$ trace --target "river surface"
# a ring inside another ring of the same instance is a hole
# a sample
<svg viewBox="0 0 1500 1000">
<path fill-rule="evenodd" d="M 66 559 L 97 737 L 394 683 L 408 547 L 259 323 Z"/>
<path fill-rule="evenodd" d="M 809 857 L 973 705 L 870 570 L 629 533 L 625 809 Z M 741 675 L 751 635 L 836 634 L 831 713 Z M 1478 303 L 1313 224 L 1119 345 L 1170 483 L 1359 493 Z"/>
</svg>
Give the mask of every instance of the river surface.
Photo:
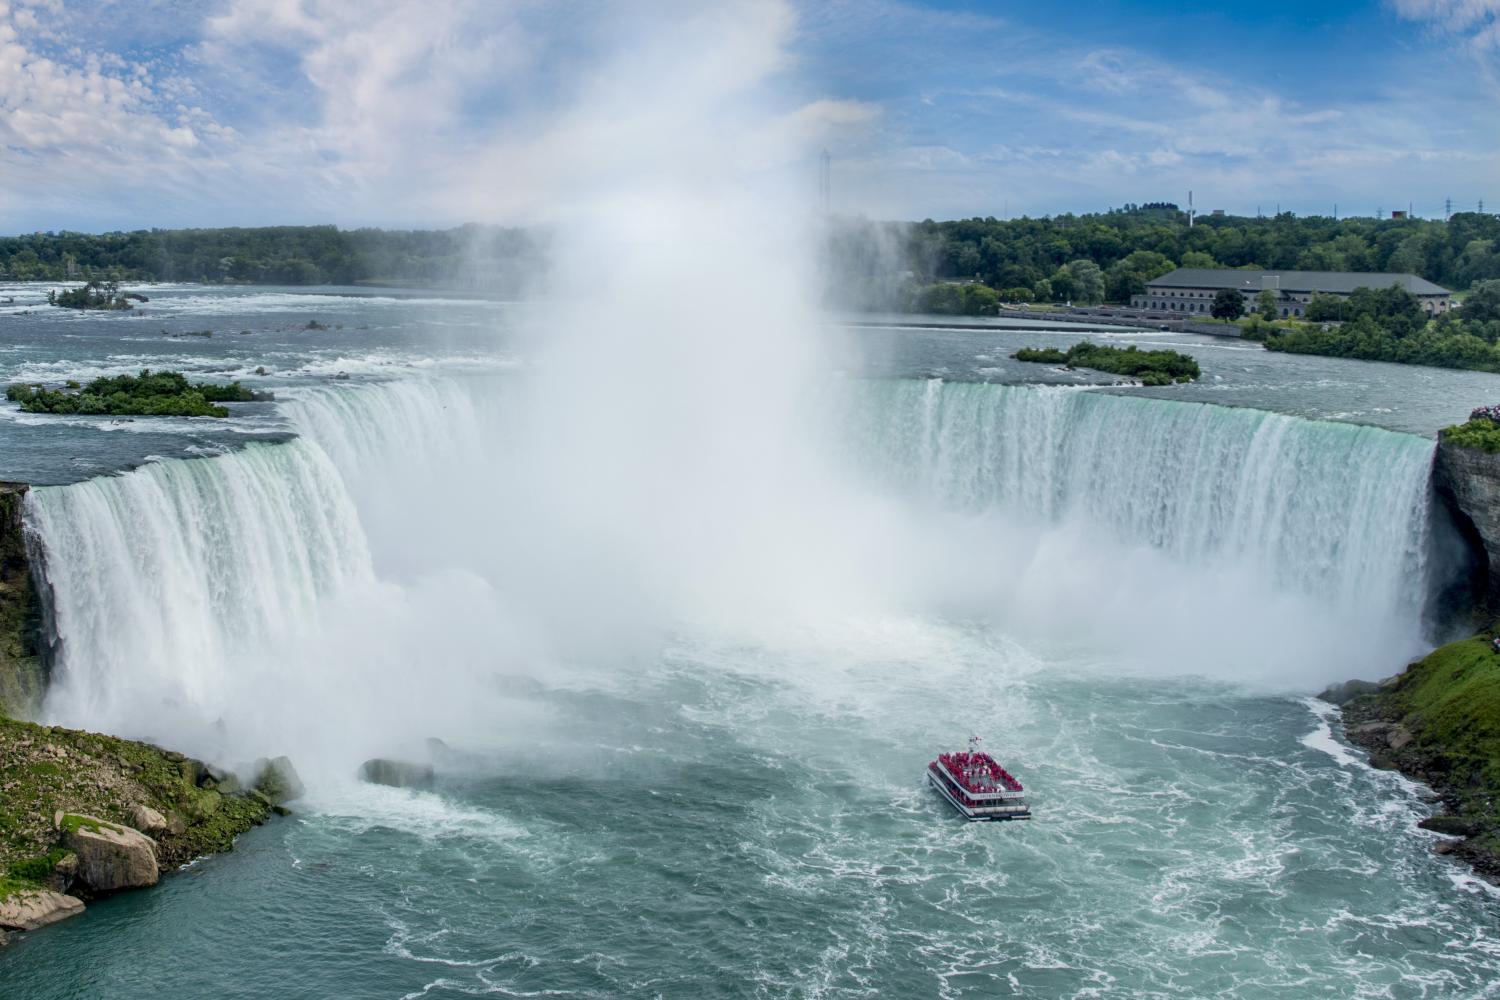
<svg viewBox="0 0 1500 1000">
<path fill-rule="evenodd" d="M 157 286 L 137 314 L 99 317 L 45 309 L 35 286 L 0 287 L 0 376 L 54 381 L 165 366 L 276 390 L 276 403 L 240 405 L 226 422 L 54 419 L 0 412 L 0 477 L 36 482 L 26 516 L 45 551 L 65 652 L 47 709 L 49 720 L 156 740 L 234 766 L 265 753 L 291 752 L 311 789 L 296 809 L 150 891 L 119 896 L 0 951 L 0 997 L 579 997 L 1480 997 L 1500 994 L 1500 898 L 1433 852 L 1419 791 L 1339 742 L 1337 713 L 1306 695 L 1328 680 L 1391 673 L 1433 641 L 1426 600 L 1441 577 L 1426 486 L 1433 431 L 1500 395 L 1500 376 L 1281 355 L 1208 337 L 1100 331 L 1099 338 L 1190 350 L 1205 369 L 1201 384 L 1150 391 L 1007 359 L 1016 346 L 1073 343 L 1081 336 L 991 324 L 949 329 L 827 323 L 834 363 L 799 408 L 824 432 L 829 481 L 807 472 L 795 501 L 718 465 L 751 461 L 719 437 L 679 471 L 683 443 L 630 444 L 636 426 L 573 425 L 577 406 L 540 407 L 527 387 L 546 383 L 529 306 L 411 292 Z M 925 761 L 976 733 L 1029 788 L 1035 821 L 964 825 L 920 780 Z M 376 788 L 351 779 L 360 759 L 380 755 L 431 760 L 439 778 L 431 791 Z M 595 449 L 579 467 L 537 456 L 535 445 L 583 440 Z M 764 413 L 732 420 L 753 442 Z"/>
</svg>

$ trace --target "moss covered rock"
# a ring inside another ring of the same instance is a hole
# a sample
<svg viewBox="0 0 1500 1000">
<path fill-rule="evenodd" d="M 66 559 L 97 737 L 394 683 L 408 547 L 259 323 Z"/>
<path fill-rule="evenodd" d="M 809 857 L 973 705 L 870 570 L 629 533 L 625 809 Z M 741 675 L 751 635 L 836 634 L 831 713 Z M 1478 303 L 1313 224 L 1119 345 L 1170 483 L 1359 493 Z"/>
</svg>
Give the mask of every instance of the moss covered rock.
<svg viewBox="0 0 1500 1000">
<path fill-rule="evenodd" d="M 34 889 L 25 889 L 14 893 L 0 900 L 0 929 L 11 930 L 33 930 L 82 913 L 85 907 L 81 900 L 55 891 Z"/>
<path fill-rule="evenodd" d="M 92 894 L 96 894 L 155 885 L 159 875 L 155 844 L 149 837 L 130 827 L 109 823 L 90 816 L 64 815 L 62 825 L 63 844 L 77 856 L 77 876 Z"/>
<path fill-rule="evenodd" d="M 0 899 L 16 891 L 45 887 L 62 856 L 54 853 L 71 831 L 108 827 L 130 830 L 140 808 L 149 809 L 165 820 L 166 828 L 155 834 L 156 870 L 164 873 L 194 858 L 231 849 L 235 837 L 270 816 L 270 806 L 260 798 L 199 788 L 183 779 L 182 756 L 142 742 L 0 718 Z"/>
</svg>

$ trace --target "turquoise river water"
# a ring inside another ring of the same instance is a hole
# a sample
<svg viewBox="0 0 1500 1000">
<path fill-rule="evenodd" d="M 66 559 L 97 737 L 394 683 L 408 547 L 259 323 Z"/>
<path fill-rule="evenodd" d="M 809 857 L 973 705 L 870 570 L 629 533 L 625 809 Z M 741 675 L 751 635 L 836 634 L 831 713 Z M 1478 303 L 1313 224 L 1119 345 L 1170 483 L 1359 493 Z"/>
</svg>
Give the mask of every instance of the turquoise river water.
<svg viewBox="0 0 1500 1000">
<path fill-rule="evenodd" d="M 757 454 L 761 413 L 727 414 L 710 430 L 668 421 L 641 447 L 623 395 L 595 400 L 616 422 L 579 421 L 580 399 L 537 400 L 570 372 L 537 369 L 523 306 L 407 292 L 160 287 L 138 316 L 49 314 L 24 285 L 0 321 L 0 373 L 6 380 L 84 378 L 148 365 L 251 380 L 278 393 L 218 424 L 0 416 L 0 477 L 34 481 L 26 518 L 45 554 L 62 648 L 47 720 L 154 740 L 234 766 L 268 753 L 290 753 L 310 786 L 297 808 L 146 892 L 121 895 L 0 950 L 0 997 L 7 999 L 245 997 L 1479 997 L 1500 995 L 1500 897 L 1432 851 L 1420 791 L 1341 743 L 1337 711 L 1309 696 L 1330 680 L 1392 673 L 1438 638 L 1429 600 L 1451 573 L 1427 486 L 1433 431 L 1500 393 L 1498 377 L 1278 355 L 1208 338 L 1100 333 L 1192 351 L 1206 370 L 1197 387 L 1146 391 L 1007 360 L 1014 348 L 1066 336 L 999 325 L 943 330 L 829 324 L 840 358 L 795 405 L 819 436 L 813 456 Z M 925 762 L 975 733 L 1027 785 L 1036 818 L 1027 824 L 964 824 L 921 782 Z M 431 761 L 438 779 L 430 792 L 356 782 L 359 761 L 379 755 Z"/>
</svg>

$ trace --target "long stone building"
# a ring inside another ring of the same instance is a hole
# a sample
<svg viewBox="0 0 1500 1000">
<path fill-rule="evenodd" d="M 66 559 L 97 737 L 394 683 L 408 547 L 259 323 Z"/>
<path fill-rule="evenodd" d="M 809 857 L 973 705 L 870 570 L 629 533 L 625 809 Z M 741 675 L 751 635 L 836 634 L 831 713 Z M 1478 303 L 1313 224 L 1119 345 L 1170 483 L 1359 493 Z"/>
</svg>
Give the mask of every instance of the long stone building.
<svg viewBox="0 0 1500 1000">
<path fill-rule="evenodd" d="M 1266 288 L 1276 293 L 1278 315 L 1283 318 L 1301 318 L 1314 293 L 1346 298 L 1356 289 L 1362 287 L 1377 289 L 1397 285 L 1416 295 L 1430 316 L 1445 312 L 1452 307 L 1451 291 L 1412 274 L 1343 272 L 1285 271 L 1278 272 L 1225 269 L 1180 268 L 1149 282 L 1145 293 L 1133 296 L 1131 303 L 1133 307 L 1167 312 L 1209 314 L 1214 297 L 1224 288 L 1239 289 L 1247 299 L 1247 308 L 1254 309 L 1256 296 Z"/>
</svg>

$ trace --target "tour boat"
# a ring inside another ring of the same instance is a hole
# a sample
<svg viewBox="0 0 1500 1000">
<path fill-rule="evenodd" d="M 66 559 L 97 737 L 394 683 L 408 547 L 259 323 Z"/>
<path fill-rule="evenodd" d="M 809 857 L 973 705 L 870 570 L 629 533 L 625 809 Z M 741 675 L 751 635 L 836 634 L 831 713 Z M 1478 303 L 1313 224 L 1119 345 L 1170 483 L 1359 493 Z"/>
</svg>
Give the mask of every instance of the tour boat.
<svg viewBox="0 0 1500 1000">
<path fill-rule="evenodd" d="M 1023 785 L 987 753 L 978 750 L 979 737 L 970 737 L 968 752 L 943 753 L 928 765 L 927 777 L 933 787 L 969 821 L 994 821 L 1032 818 L 1025 799 Z"/>
</svg>

